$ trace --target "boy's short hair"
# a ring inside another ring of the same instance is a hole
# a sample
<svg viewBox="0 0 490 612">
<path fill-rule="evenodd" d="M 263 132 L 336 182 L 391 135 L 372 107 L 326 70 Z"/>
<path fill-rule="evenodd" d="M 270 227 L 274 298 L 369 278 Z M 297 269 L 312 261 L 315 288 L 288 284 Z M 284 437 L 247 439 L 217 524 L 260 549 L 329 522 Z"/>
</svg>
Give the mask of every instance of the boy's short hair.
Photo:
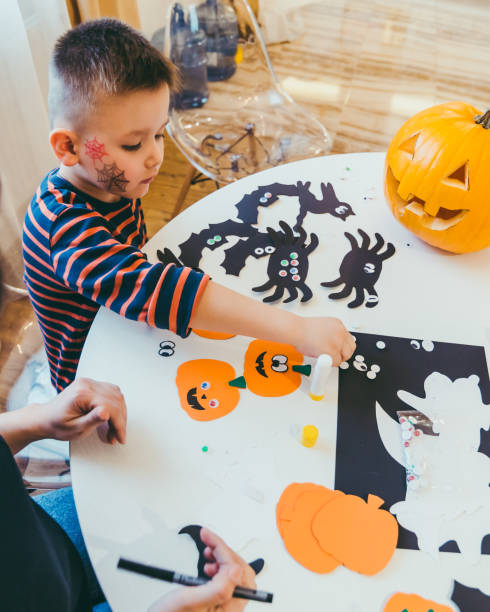
<svg viewBox="0 0 490 612">
<path fill-rule="evenodd" d="M 100 96 L 115 96 L 142 89 L 157 89 L 166 83 L 172 91 L 177 85 L 178 79 L 175 66 L 142 35 L 126 24 L 114 19 L 105 18 L 86 22 L 68 31 L 57 40 L 51 59 L 49 68 L 50 80 L 48 102 L 51 127 L 60 118 L 69 121 L 76 130 L 81 128 L 88 114 L 94 110 Z"/>
</svg>

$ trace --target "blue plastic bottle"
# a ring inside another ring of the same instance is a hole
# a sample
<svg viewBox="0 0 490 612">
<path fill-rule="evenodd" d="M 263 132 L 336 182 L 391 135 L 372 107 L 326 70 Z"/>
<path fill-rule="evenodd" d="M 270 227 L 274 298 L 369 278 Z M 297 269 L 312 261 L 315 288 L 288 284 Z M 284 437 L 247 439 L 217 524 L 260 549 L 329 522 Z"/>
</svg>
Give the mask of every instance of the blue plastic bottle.
<svg viewBox="0 0 490 612">
<path fill-rule="evenodd" d="M 233 9 L 219 0 L 207 0 L 198 6 L 197 11 L 200 25 L 204 29 L 207 39 L 207 77 L 209 81 L 217 81 L 229 79 L 236 70 L 235 56 L 237 51 L 238 41 L 238 25 L 236 15 Z"/>
<path fill-rule="evenodd" d="M 209 92 L 207 85 L 207 70 L 206 37 L 204 31 L 200 29 L 195 5 L 189 6 L 189 22 L 187 23 L 182 5 L 176 4 L 173 9 L 171 21 L 171 34 L 172 40 L 170 58 L 180 70 L 182 82 L 182 90 L 172 96 L 172 104 L 177 108 L 183 109 L 200 107 L 208 100 Z"/>
</svg>

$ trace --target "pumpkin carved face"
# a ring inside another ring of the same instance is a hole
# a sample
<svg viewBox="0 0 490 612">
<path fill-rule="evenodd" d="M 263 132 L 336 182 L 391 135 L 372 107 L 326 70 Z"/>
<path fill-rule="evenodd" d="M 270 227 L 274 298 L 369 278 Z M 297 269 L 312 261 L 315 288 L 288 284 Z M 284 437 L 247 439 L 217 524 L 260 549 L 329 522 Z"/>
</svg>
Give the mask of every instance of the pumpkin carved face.
<svg viewBox="0 0 490 612">
<path fill-rule="evenodd" d="M 490 162 L 490 130 L 485 121 L 477 122 L 480 111 L 460 101 L 436 106 L 418 113 L 403 125 L 392 140 L 386 156 L 385 167 L 385 194 L 393 214 L 404 226 L 429 244 L 456 253 L 475 251 L 490 246 L 490 184 L 488 180 L 488 169 Z"/>
<path fill-rule="evenodd" d="M 176 382 L 181 406 L 191 418 L 200 421 L 210 421 L 224 416 L 232 411 L 238 403 L 240 398 L 240 393 L 237 388 L 229 386 L 229 382 L 235 378 L 235 371 L 231 365 L 222 361 L 210 359 L 198 359 L 182 363 L 177 370 Z"/>
<path fill-rule="evenodd" d="M 453 609 L 448 606 L 437 603 L 431 600 L 426 599 L 416 594 L 397 593 L 390 598 L 382 612 L 400 612 L 404 611 L 409 612 L 452 612 Z"/>
<path fill-rule="evenodd" d="M 255 340 L 250 343 L 245 355 L 244 366 L 244 375 L 247 386 L 251 392 L 264 397 L 274 397 L 286 395 L 296 390 L 301 384 L 301 374 L 310 374 L 311 366 L 307 365 L 303 366 L 303 356 L 291 345 L 260 340 Z"/>
</svg>

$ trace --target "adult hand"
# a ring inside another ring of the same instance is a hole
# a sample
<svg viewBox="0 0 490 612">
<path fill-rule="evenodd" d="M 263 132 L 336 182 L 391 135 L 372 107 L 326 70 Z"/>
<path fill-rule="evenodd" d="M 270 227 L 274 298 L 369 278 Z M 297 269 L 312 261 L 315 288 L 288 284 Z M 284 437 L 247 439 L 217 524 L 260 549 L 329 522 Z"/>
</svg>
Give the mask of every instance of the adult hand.
<svg viewBox="0 0 490 612">
<path fill-rule="evenodd" d="M 339 366 L 341 362 L 348 360 L 352 356 L 356 346 L 354 338 L 348 331 L 339 319 L 330 317 L 300 317 L 300 327 L 295 346 L 303 354 L 313 357 L 317 357 L 321 354 L 329 354 L 332 358 L 332 362 L 334 366 Z"/>
<path fill-rule="evenodd" d="M 255 575 L 251 567 L 239 556 L 226 545 L 222 539 L 204 527 L 201 531 L 201 540 L 207 545 L 204 554 L 207 560 L 204 570 L 211 579 L 208 583 L 197 587 L 181 587 L 172 591 L 154 603 L 148 612 L 242 612 L 248 601 L 231 597 L 235 586 L 240 585 L 248 588 L 255 589 Z"/>
<path fill-rule="evenodd" d="M 46 436 L 60 440 L 74 440 L 88 435 L 97 427 L 99 436 L 104 441 L 113 444 L 117 441 L 121 444 L 125 443 L 127 414 L 125 401 L 119 386 L 86 378 L 81 378 L 76 380 L 49 402 L 40 406 L 35 406 L 45 420 Z"/>
</svg>

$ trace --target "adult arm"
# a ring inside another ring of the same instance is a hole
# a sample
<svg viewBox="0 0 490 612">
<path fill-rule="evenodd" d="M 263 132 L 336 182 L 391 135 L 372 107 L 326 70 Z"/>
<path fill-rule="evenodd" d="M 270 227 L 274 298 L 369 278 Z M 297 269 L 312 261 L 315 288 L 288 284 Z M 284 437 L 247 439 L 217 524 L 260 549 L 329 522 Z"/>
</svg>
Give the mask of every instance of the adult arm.
<svg viewBox="0 0 490 612">
<path fill-rule="evenodd" d="M 19 409 L 0 414 L 0 433 L 14 455 L 31 442 L 46 438 L 52 438 L 60 440 L 72 440 L 89 435 L 96 427 L 102 440 L 111 443 L 124 443 L 126 435 L 126 404 L 118 386 L 83 378 L 76 380 L 52 400 L 44 404 L 31 404 Z"/>
</svg>

